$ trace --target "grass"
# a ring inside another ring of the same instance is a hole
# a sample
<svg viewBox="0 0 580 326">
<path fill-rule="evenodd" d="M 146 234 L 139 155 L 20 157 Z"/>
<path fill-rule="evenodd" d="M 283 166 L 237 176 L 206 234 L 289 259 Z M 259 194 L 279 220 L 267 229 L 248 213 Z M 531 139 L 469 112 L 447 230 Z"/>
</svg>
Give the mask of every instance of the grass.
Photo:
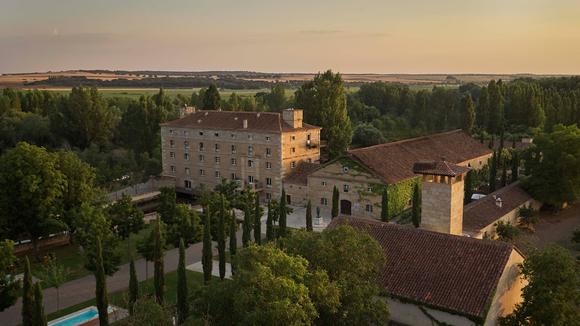
<svg viewBox="0 0 580 326">
<path fill-rule="evenodd" d="M 42 257 L 52 254 L 56 257 L 57 263 L 68 269 L 68 274 L 65 282 L 86 276 L 91 273 L 84 268 L 84 258 L 80 251 L 80 247 L 76 244 L 73 244 L 45 250 L 41 250 L 40 255 Z M 121 241 L 118 246 L 117 250 L 120 255 L 120 264 L 124 264 L 130 261 L 131 256 L 135 257 L 136 259 L 141 257 L 136 250 L 136 243 L 148 235 L 151 229 L 151 225 L 147 225 L 140 232 L 131 235 L 129 239 L 129 243 L 131 250 L 129 253 L 127 249 L 127 240 Z M 37 277 L 40 275 L 43 263 L 36 261 L 32 252 L 27 255 L 31 263 L 31 269 L 33 274 Z M 23 263 L 20 263 L 19 273 L 23 273 Z M 47 284 L 43 284 L 43 288 L 47 288 Z M 24 257 L 22 257 L 21 262 L 23 261 Z"/>
<path fill-rule="evenodd" d="M 168 305 L 175 305 L 177 298 L 177 272 L 176 271 L 165 274 L 165 303 Z M 96 304 L 95 299 L 93 299 L 68 307 L 47 315 L 47 320 L 53 320 L 79 310 Z M 128 289 L 126 289 L 109 294 L 109 304 L 115 305 L 123 308 L 127 308 L 128 298 Z M 188 281 L 188 289 L 191 292 L 203 285 L 203 274 L 198 272 L 194 272 L 187 270 L 186 273 Z M 154 295 L 153 277 L 145 281 L 139 283 L 139 287 L 140 295 Z"/>
</svg>

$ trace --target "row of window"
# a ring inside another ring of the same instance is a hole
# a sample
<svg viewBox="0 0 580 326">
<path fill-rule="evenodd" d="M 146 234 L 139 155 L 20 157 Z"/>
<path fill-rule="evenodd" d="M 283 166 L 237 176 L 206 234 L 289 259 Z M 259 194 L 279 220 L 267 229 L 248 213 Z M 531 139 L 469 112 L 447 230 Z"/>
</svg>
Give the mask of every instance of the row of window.
<svg viewBox="0 0 580 326">
<path fill-rule="evenodd" d="M 248 174 L 247 179 L 248 183 L 252 184 L 257 182 L 259 181 L 253 177 L 255 176 L 249 175 Z M 267 189 L 272 187 L 272 178 L 267 177 L 265 179 Z M 231 176 L 231 180 L 233 181 L 240 180 L 236 173 L 232 173 Z M 221 179 L 221 175 L 220 171 L 215 170 L 217 171 L 214 171 L 214 176 L 219 179 L 220 177 Z M 201 169 L 199 171 L 199 175 L 201 176 L 205 176 L 205 170 Z M 187 180 L 184 180 L 190 183 L 190 185 L 188 188 L 186 184 L 186 188 L 190 189 L 191 187 L 191 181 Z M 190 175 L 189 171 L 186 171 L 187 175 Z M 185 169 L 188 170 L 188 168 Z"/>
<path fill-rule="evenodd" d="M 349 192 L 350 188 L 350 185 L 346 184 L 344 184 L 343 187 L 343 192 Z M 322 181 L 321 184 L 324 187 L 328 186 L 326 181 Z M 368 193 L 369 192 L 372 192 L 372 187 L 369 185 L 367 188 Z"/>
<path fill-rule="evenodd" d="M 256 166 L 255 161 L 250 159 L 251 160 L 247 160 L 247 166 L 251 168 Z M 231 158 L 229 163 L 233 166 L 236 166 L 238 162 L 239 161 L 235 158 Z M 214 157 L 214 162 L 217 164 L 221 163 L 221 159 L 219 156 L 215 156 L 217 157 Z M 272 163 L 270 162 L 266 162 L 266 169 L 271 169 L 272 167 Z M 199 162 L 205 162 L 205 158 L 203 155 L 199 155 Z M 188 153 L 184 153 L 184 159 L 187 160 L 190 158 Z M 173 158 L 175 157 L 174 153 L 172 152 L 173 155 L 170 154 L 170 157 Z M 176 166 L 171 166 L 172 170 L 172 172 L 175 167 Z"/>
<path fill-rule="evenodd" d="M 248 155 L 251 156 L 254 154 L 254 150 L 253 145 L 248 145 Z M 205 151 L 205 146 L 203 142 L 200 142 L 198 147 L 199 151 Z M 231 153 L 233 154 L 237 153 L 237 146 L 235 145 L 231 145 Z M 273 154 L 271 148 L 266 148 L 266 156 L 269 157 Z M 220 149 L 220 144 L 214 144 L 214 151 L 219 153 Z M 189 142 L 185 140 L 184 145 L 184 147 L 187 151 L 189 148 Z M 175 148 L 175 144 L 174 140 L 170 140 L 170 148 Z M 292 153 L 295 153 L 295 148 L 292 148 Z"/>
<path fill-rule="evenodd" d="M 171 135 L 176 135 L 178 131 L 171 129 L 169 131 L 170 136 Z M 248 134 L 247 137 L 249 140 L 253 140 L 254 139 L 254 135 L 250 134 Z M 236 134 L 231 133 L 229 137 L 233 139 L 237 138 Z M 184 137 L 185 136 L 189 136 L 189 131 L 185 130 L 183 132 Z M 205 134 L 205 132 L 203 131 L 199 131 L 198 134 L 200 136 L 204 136 Z M 220 132 L 214 132 L 213 136 L 214 135 L 216 137 L 220 137 Z M 268 141 L 272 140 L 271 139 L 271 137 L 269 136 L 265 136 L 265 140 Z"/>
<path fill-rule="evenodd" d="M 328 206 L 328 199 L 324 197 L 322 198 L 320 198 L 320 204 L 323 206 Z M 371 204 L 366 204 L 365 209 L 366 212 L 372 213 L 373 211 L 373 205 Z"/>
</svg>

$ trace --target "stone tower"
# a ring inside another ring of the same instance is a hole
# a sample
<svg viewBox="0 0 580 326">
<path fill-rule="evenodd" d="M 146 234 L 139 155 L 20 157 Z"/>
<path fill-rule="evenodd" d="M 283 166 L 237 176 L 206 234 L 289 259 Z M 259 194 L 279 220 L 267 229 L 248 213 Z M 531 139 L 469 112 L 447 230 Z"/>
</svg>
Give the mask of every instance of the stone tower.
<svg viewBox="0 0 580 326">
<path fill-rule="evenodd" d="M 464 196 L 464 178 L 469 169 L 452 163 L 443 160 L 435 161 L 419 162 L 415 163 L 413 169 L 414 173 L 422 175 L 421 228 L 438 232 L 457 235 L 462 235 Z"/>
</svg>

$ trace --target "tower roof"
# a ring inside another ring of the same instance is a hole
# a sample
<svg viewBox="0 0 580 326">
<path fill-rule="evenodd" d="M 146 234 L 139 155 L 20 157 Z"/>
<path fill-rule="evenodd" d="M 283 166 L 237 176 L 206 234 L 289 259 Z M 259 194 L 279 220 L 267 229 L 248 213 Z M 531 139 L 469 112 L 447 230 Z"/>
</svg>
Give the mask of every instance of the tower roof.
<svg viewBox="0 0 580 326">
<path fill-rule="evenodd" d="M 413 166 L 413 172 L 417 174 L 424 174 L 445 176 L 454 177 L 466 173 L 470 170 L 469 168 L 460 166 L 456 164 L 442 160 L 438 161 L 426 161 L 416 162 Z"/>
</svg>

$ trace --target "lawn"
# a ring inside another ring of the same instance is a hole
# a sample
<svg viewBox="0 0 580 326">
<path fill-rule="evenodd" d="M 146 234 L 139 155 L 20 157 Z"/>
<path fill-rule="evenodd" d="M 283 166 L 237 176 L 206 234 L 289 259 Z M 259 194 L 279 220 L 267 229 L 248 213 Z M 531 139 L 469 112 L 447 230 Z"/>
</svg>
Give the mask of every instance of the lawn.
<svg viewBox="0 0 580 326">
<path fill-rule="evenodd" d="M 74 244 L 75 245 L 68 245 L 41 251 L 39 256 L 43 257 L 49 254 L 54 254 L 58 264 L 62 265 L 68 269 L 67 281 L 73 280 L 90 274 L 90 272 L 84 268 L 84 258 L 78 245 Z M 128 250 L 128 245 L 127 240 L 121 241 L 117 249 L 121 257 L 121 264 L 129 263 L 131 256 L 135 257 L 136 259 L 141 257 L 136 250 L 136 243 L 148 235 L 151 229 L 151 225 L 146 225 L 145 228 L 136 234 L 132 234 L 129 240 L 130 253 Z M 32 274 L 36 276 L 40 275 L 42 264 L 34 259 L 33 254 L 31 253 L 27 255 L 31 263 Z M 20 263 L 19 273 L 23 273 L 23 263 Z M 44 283 L 42 287 L 47 287 Z"/>
<path fill-rule="evenodd" d="M 165 274 L 165 303 L 168 305 L 175 305 L 177 298 L 177 272 L 176 271 Z M 91 299 L 82 303 L 62 309 L 46 316 L 49 321 L 58 318 L 76 311 L 96 304 L 95 299 Z M 127 308 L 128 298 L 128 289 L 109 294 L 109 304 L 115 305 L 123 308 Z M 188 281 L 188 286 L 190 293 L 203 285 L 203 275 L 204 274 L 187 270 L 186 273 Z M 154 295 L 153 277 L 145 281 L 139 283 L 139 292 L 141 296 L 146 295 Z"/>
</svg>

